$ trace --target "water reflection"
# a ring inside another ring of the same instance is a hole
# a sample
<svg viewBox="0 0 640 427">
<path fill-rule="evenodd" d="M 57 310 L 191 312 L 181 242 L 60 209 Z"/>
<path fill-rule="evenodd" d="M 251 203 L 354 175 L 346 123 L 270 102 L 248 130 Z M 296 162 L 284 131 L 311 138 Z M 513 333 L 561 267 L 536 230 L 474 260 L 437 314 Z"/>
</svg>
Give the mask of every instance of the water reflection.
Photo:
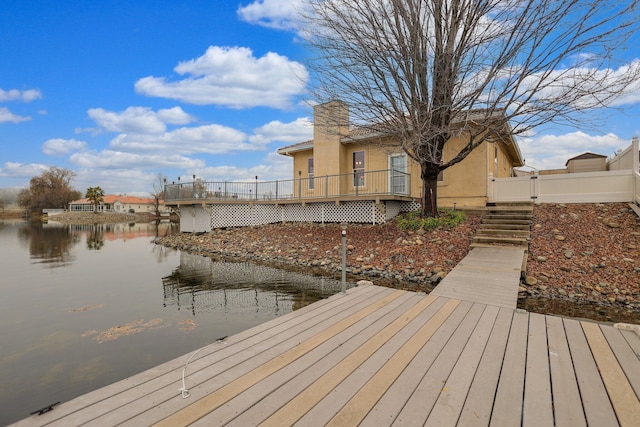
<svg viewBox="0 0 640 427">
<path fill-rule="evenodd" d="M 164 307 L 175 307 L 179 310 L 189 310 L 194 316 L 199 312 L 220 311 L 226 313 L 235 313 L 248 310 L 258 312 L 265 311 L 276 315 L 298 309 L 318 300 L 339 292 L 341 284 L 337 280 L 300 274 L 248 263 L 237 263 L 213 261 L 209 258 L 182 252 L 180 256 L 180 265 L 168 276 L 162 279 L 164 290 Z"/>
<path fill-rule="evenodd" d="M 49 268 L 54 268 L 63 267 L 73 262 L 75 258 L 70 251 L 80 240 L 80 236 L 70 232 L 68 226 L 57 224 L 25 223 L 25 225 L 18 230 L 18 237 L 19 241 L 29 248 L 30 256 L 34 264 L 43 264 Z"/>
</svg>

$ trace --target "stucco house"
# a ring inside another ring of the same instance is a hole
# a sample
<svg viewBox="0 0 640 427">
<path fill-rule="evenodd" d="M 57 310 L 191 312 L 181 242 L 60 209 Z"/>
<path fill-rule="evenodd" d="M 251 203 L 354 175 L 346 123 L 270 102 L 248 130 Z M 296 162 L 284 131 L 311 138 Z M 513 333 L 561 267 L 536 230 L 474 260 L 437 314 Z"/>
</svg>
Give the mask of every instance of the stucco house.
<svg viewBox="0 0 640 427">
<path fill-rule="evenodd" d="M 156 213 L 155 200 L 152 198 L 142 198 L 133 196 L 121 195 L 105 195 L 103 202 L 98 207 L 98 212 L 133 213 Z M 88 198 L 83 198 L 69 203 L 69 211 L 86 211 L 90 212 L 94 210 L 94 206 Z M 165 207 L 163 201 L 160 201 L 159 211 L 164 213 Z"/>
<path fill-rule="evenodd" d="M 293 157 L 293 177 L 297 186 L 293 192 L 303 198 L 317 197 L 327 191 L 328 177 L 343 176 L 339 184 L 331 180 L 333 186 L 339 185 L 341 195 L 356 195 L 360 193 L 380 193 L 406 195 L 419 200 L 422 190 L 419 165 L 406 154 L 395 140 L 383 134 L 351 127 L 349 121 L 349 110 L 346 103 L 339 101 L 314 106 L 314 130 L 313 139 L 277 149 L 279 154 Z M 438 180 L 438 204 L 442 207 L 473 208 L 484 207 L 488 200 L 488 179 L 493 178 L 516 176 L 515 168 L 525 165 L 524 161 L 510 128 L 507 124 L 499 131 L 499 136 L 481 144 L 466 159 L 442 172 Z M 445 160 L 452 158 L 465 144 L 465 135 L 450 139 L 445 146 L 444 156 Z M 481 111 L 469 113 L 476 116 L 474 120 L 493 120 Z"/>
</svg>

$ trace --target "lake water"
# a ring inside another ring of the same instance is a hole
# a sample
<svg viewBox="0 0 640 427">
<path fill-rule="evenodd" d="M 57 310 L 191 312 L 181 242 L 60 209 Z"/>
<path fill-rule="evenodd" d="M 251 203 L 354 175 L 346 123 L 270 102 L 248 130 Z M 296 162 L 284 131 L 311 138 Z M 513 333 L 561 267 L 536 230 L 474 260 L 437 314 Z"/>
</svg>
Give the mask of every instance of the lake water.
<svg viewBox="0 0 640 427">
<path fill-rule="evenodd" d="M 177 231 L 175 225 L 138 223 L 106 225 L 86 225 L 36 224 L 19 221 L 0 221 L 0 426 L 27 417 L 31 412 L 59 401 L 65 401 L 180 356 L 185 355 L 222 337 L 234 334 L 333 294 L 341 290 L 339 281 L 300 274 L 244 263 L 224 263 L 166 248 L 152 243 L 156 236 Z"/>
</svg>

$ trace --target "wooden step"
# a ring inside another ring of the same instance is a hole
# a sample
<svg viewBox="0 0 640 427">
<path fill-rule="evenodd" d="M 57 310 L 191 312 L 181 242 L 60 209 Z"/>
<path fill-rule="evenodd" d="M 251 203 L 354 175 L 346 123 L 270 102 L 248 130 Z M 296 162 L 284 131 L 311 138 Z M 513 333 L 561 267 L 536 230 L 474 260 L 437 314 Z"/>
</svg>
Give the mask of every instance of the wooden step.
<svg viewBox="0 0 640 427">
<path fill-rule="evenodd" d="M 482 230 L 483 229 L 488 229 L 511 230 L 521 230 L 530 231 L 530 224 L 515 224 L 493 223 L 482 223 L 478 225 L 478 229 Z"/>
<path fill-rule="evenodd" d="M 529 241 L 527 238 L 515 237 L 502 237 L 484 236 L 480 236 L 476 235 L 473 239 L 473 243 L 504 243 L 509 244 L 524 245 L 528 246 Z"/>
<path fill-rule="evenodd" d="M 534 209 L 530 206 L 490 206 L 492 207 L 487 207 L 487 211 L 490 212 L 517 212 L 532 213 Z"/>
<path fill-rule="evenodd" d="M 491 219 L 483 218 L 482 220 L 482 224 L 494 224 L 515 225 L 524 225 L 528 226 L 531 224 L 531 220 L 511 219 L 512 220 L 498 219 Z"/>
<path fill-rule="evenodd" d="M 526 219 L 530 220 L 532 219 L 532 215 L 520 213 L 497 213 L 499 214 L 493 213 L 495 214 L 488 214 L 484 216 L 484 218 L 489 219 Z"/>
<path fill-rule="evenodd" d="M 512 230 L 498 229 L 484 228 L 476 231 L 476 236 L 494 236 L 519 237 L 530 238 L 530 230 Z"/>
</svg>

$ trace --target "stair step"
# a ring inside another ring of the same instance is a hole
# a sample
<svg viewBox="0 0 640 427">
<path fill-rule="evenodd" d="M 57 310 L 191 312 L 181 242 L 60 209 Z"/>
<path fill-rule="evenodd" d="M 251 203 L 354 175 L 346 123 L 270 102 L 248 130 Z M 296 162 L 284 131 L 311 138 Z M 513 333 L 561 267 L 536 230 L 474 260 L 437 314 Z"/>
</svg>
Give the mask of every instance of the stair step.
<svg viewBox="0 0 640 427">
<path fill-rule="evenodd" d="M 520 213 L 489 213 L 484 216 L 484 217 L 488 219 L 532 219 L 532 215 L 528 214 Z"/>
<path fill-rule="evenodd" d="M 501 223 L 495 222 L 497 223 L 482 223 L 477 226 L 480 230 L 484 229 L 501 230 L 519 230 L 530 231 L 530 224 L 509 224 Z"/>
<path fill-rule="evenodd" d="M 492 236 L 519 237 L 530 238 L 530 230 L 512 230 L 498 229 L 484 228 L 476 231 L 476 236 Z"/>
<path fill-rule="evenodd" d="M 529 206 L 490 206 L 492 207 L 487 207 L 487 211 L 490 212 L 518 212 L 531 213 L 533 212 L 533 208 Z"/>
<path fill-rule="evenodd" d="M 528 239 L 519 237 L 502 237 L 484 236 L 480 236 L 476 235 L 473 239 L 473 243 L 504 243 L 517 244 L 528 245 Z"/>
<path fill-rule="evenodd" d="M 530 226 L 531 222 L 530 220 L 512 219 L 508 220 L 500 219 L 491 219 L 483 218 L 482 220 L 482 224 L 494 224 L 515 225 L 523 225 Z"/>
</svg>

